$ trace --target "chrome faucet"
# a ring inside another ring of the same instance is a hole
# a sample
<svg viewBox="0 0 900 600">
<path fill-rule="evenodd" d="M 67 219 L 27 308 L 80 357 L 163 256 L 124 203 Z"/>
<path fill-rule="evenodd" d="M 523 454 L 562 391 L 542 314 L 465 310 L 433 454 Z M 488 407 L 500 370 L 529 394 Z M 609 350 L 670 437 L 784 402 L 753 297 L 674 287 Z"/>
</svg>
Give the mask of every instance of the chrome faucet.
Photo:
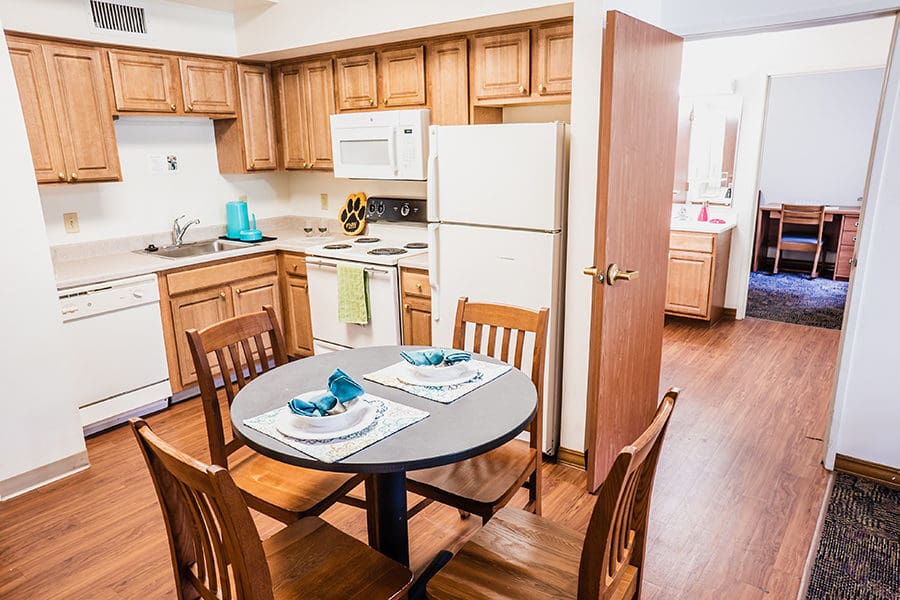
<svg viewBox="0 0 900 600">
<path fill-rule="evenodd" d="M 181 246 L 183 242 L 183 238 L 189 227 L 192 225 L 201 223 L 199 219 L 195 219 L 182 226 L 180 220 L 185 218 L 187 216 L 183 214 L 175 219 L 173 223 L 173 240 L 175 246 Z"/>
</svg>

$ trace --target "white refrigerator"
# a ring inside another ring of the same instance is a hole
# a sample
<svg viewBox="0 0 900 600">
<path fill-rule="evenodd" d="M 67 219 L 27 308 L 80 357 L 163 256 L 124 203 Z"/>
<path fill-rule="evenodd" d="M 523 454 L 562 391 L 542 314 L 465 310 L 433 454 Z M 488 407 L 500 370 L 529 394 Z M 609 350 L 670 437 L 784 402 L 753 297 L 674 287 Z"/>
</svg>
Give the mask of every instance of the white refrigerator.
<svg viewBox="0 0 900 600">
<path fill-rule="evenodd" d="M 543 431 L 544 453 L 554 454 L 558 448 L 561 374 L 561 321 L 564 269 L 567 162 L 567 124 L 541 123 L 431 127 L 428 175 L 429 269 L 432 298 L 432 342 L 437 346 L 451 345 L 458 298 L 465 296 L 472 302 L 497 302 L 532 309 L 550 307 L 550 314 L 544 384 Z M 523 370 L 530 375 L 531 339 L 527 342 Z"/>
</svg>

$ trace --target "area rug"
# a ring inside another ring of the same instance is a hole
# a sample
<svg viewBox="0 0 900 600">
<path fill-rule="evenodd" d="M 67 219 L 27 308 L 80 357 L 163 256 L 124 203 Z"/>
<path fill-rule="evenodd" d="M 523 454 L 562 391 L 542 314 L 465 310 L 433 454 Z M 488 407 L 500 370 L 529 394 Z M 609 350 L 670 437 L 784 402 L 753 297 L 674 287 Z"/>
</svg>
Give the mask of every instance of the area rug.
<svg viewBox="0 0 900 600">
<path fill-rule="evenodd" d="M 792 273 L 785 273 L 774 275 L 763 272 L 753 272 L 750 276 L 750 283 L 746 316 L 790 323 L 834 329 L 841 329 L 848 287 L 848 283 L 824 278 L 810 279 L 806 276 Z"/>
<path fill-rule="evenodd" d="M 849 475 L 838 473 L 836 477 L 824 520 L 822 534 L 811 574 L 806 600 L 897 600 L 900 596 L 900 491 Z"/>
</svg>

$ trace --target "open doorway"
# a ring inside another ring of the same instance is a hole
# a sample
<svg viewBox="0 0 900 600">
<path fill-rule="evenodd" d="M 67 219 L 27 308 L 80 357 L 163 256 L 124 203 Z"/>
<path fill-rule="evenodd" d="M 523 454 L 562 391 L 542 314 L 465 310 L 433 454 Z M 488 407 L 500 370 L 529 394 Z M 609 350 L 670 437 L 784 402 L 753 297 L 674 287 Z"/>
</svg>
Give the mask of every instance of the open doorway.
<svg viewBox="0 0 900 600">
<path fill-rule="evenodd" d="M 873 68 L 770 76 L 758 180 L 758 199 L 753 266 L 749 282 L 746 316 L 790 323 L 835 329 L 841 329 L 846 301 L 851 265 L 857 241 L 861 207 L 885 69 Z"/>
</svg>

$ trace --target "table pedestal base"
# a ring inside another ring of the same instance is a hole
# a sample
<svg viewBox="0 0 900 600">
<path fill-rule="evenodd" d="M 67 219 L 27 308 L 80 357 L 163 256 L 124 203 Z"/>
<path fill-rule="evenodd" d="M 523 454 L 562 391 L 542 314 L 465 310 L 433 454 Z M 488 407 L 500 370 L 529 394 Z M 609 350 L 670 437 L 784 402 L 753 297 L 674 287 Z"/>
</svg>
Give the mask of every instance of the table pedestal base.
<svg viewBox="0 0 900 600">
<path fill-rule="evenodd" d="M 366 480 L 367 520 L 369 545 L 383 554 L 405 566 L 409 566 L 406 484 L 405 471 L 373 474 Z"/>
</svg>

